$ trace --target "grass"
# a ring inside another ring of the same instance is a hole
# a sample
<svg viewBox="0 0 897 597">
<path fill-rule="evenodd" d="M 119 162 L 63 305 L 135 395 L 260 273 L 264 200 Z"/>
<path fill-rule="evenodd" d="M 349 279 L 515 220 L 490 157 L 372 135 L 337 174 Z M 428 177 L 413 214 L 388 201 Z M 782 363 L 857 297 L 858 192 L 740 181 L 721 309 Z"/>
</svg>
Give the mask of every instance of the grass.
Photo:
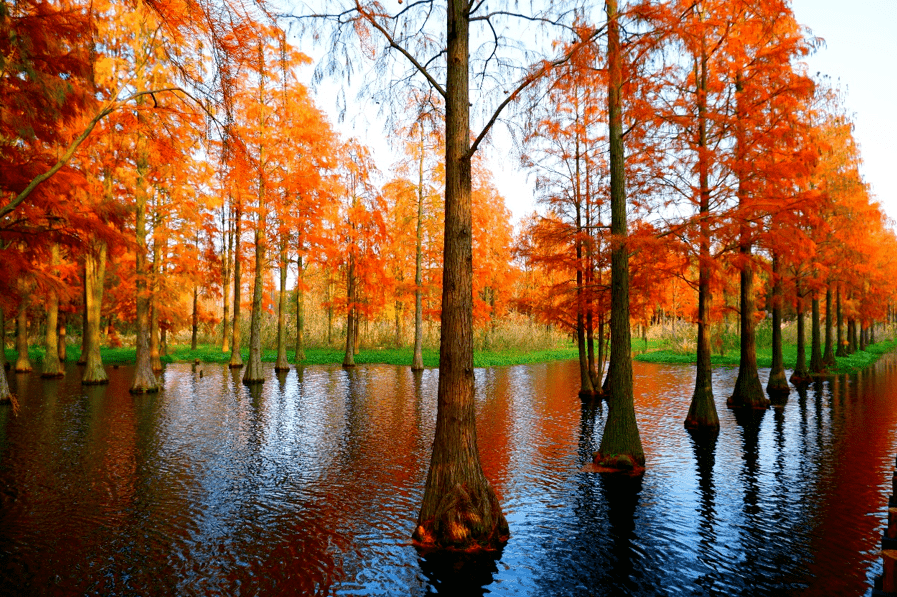
<svg viewBox="0 0 897 597">
<path fill-rule="evenodd" d="M 492 351 L 474 351 L 474 367 L 485 367 L 565 360 L 577 358 L 577 350 L 573 347 L 534 351 L 514 350 Z M 169 355 L 161 358 L 163 362 L 186 362 L 227 363 L 230 359 L 230 353 L 221 351 L 220 347 L 212 345 L 202 345 L 193 351 L 186 345 L 169 346 Z M 355 364 L 385 364 L 410 366 L 413 356 L 413 348 L 363 349 L 355 356 Z M 344 355 L 344 350 L 328 348 L 306 348 L 303 364 L 309 365 L 342 364 Z M 101 347 L 101 355 L 104 364 L 129 364 L 135 361 L 135 347 L 113 348 Z M 425 367 L 438 367 L 439 351 L 435 349 L 424 349 L 422 354 Z M 28 356 L 34 366 L 43 362 L 44 349 L 40 346 L 30 346 Z M 66 362 L 76 362 L 81 354 L 78 347 L 69 347 Z M 276 362 L 276 350 L 262 350 L 262 362 Z M 6 359 L 13 364 L 17 356 L 16 350 L 6 349 Z M 248 360 L 248 348 L 244 348 L 241 352 L 244 363 Z M 292 351 L 287 352 L 292 363 Z"/>
<path fill-rule="evenodd" d="M 847 374 L 859 371 L 873 364 L 883 354 L 897 348 L 897 339 L 891 339 L 867 346 L 866 350 L 857 352 L 846 357 L 836 357 L 836 366 L 828 372 L 834 374 Z M 657 350 L 634 356 L 635 359 L 643 362 L 692 364 L 696 362 L 696 354 L 692 352 L 679 352 L 667 350 Z M 713 365 L 738 367 L 741 352 L 737 349 L 728 351 L 725 355 L 713 354 L 710 361 Z M 772 352 L 771 347 L 757 349 L 757 357 L 758 367 L 772 367 Z M 784 344 L 783 349 L 783 356 L 786 367 L 793 366 L 797 358 L 797 346 L 792 344 Z M 809 362 L 809 353 L 806 358 Z"/>
</svg>

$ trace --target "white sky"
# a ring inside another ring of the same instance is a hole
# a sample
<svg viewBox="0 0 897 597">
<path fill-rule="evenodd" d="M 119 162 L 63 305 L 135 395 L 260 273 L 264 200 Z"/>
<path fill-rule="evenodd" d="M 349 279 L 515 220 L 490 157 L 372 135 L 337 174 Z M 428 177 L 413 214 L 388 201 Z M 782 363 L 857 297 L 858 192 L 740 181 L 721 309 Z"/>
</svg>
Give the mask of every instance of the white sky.
<svg viewBox="0 0 897 597">
<path fill-rule="evenodd" d="M 874 195 L 890 218 L 897 221 L 897 112 L 897 0 L 793 0 L 793 9 L 798 22 L 810 28 L 815 36 L 823 38 L 826 44 L 807 60 L 811 73 L 818 72 L 829 75 L 833 81 L 840 81 L 841 87 L 847 91 L 845 103 L 848 111 L 855 114 L 855 137 L 860 145 L 864 163 L 862 172 Z"/>
<path fill-rule="evenodd" d="M 842 0 L 792 0 L 793 9 L 798 22 L 810 28 L 813 34 L 825 40 L 825 45 L 807 60 L 810 74 L 825 73 L 846 92 L 846 110 L 854 114 L 855 136 L 860 146 L 864 162 L 861 170 L 874 195 L 891 219 L 897 220 L 897 84 L 897 0 L 857 0 L 847 3 Z M 498 124 L 493 132 L 494 142 L 486 151 L 497 187 L 504 196 L 516 222 L 535 208 L 531 176 L 518 168 L 517 161 L 508 154 L 509 143 L 504 129 Z M 354 135 L 373 148 L 381 168 L 386 172 L 394 159 L 383 139 L 382 129 L 375 116 L 365 120 L 348 118 L 347 122 L 338 125 L 334 106 L 335 86 L 325 83 L 318 91 L 318 105 L 330 115 L 332 121 L 346 137 Z M 355 99 L 349 91 L 348 103 L 350 113 Z"/>
</svg>

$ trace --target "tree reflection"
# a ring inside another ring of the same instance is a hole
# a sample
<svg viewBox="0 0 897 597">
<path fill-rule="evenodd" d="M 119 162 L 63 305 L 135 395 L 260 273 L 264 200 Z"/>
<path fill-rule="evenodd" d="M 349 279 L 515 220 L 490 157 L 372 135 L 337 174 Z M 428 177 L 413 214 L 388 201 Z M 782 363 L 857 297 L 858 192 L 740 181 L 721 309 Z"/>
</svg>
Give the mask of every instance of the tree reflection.
<svg viewBox="0 0 897 597">
<path fill-rule="evenodd" d="M 474 553 L 445 551 L 419 552 L 418 563 L 428 582 L 427 594 L 458 596 L 480 596 L 491 592 L 488 588 L 492 583 L 498 570 L 497 563 L 501 558 L 503 549 Z"/>
</svg>

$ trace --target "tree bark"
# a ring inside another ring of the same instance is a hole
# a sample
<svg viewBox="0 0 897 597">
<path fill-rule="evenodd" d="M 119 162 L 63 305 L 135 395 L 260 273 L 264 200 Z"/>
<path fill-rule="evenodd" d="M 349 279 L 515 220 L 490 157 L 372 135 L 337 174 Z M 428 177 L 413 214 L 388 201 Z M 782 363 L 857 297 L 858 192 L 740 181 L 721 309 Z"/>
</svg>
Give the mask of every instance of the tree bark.
<svg viewBox="0 0 897 597">
<path fill-rule="evenodd" d="M 261 324 L 263 289 L 264 261 L 265 257 L 265 219 L 264 196 L 260 200 L 259 220 L 255 230 L 255 267 L 250 332 L 249 356 L 243 379 L 244 384 L 264 383 L 264 375 L 261 362 Z"/>
<path fill-rule="evenodd" d="M 108 383 L 108 378 L 102 363 L 100 351 L 100 335 L 101 315 L 107 247 L 105 241 L 93 241 L 85 254 L 85 279 L 87 290 L 86 296 L 87 328 L 85 332 L 87 340 L 86 361 L 82 379 L 82 383 L 88 385 L 96 385 Z"/>
<path fill-rule="evenodd" d="M 9 364 L 6 358 L 6 324 L 4 311 L 0 305 L 0 368 L 5 369 L 9 368 Z"/>
<path fill-rule="evenodd" d="M 130 393 L 146 393 L 158 391 L 158 383 L 153 370 L 150 348 L 150 298 L 147 281 L 147 236 L 146 221 L 148 196 L 144 190 L 144 178 L 147 166 L 145 159 L 138 163 L 138 180 L 136 196 L 136 218 L 135 233 L 137 246 L 136 253 L 136 346 L 134 378 L 130 389 Z"/>
<path fill-rule="evenodd" d="M 700 60 L 696 65 L 698 120 L 698 136 L 699 210 L 699 258 L 698 305 L 698 327 L 696 353 L 696 371 L 695 388 L 689 410 L 684 425 L 688 429 L 715 431 L 719 429 L 719 419 L 714 400 L 712 387 L 711 350 L 710 336 L 711 275 L 710 224 L 708 220 L 710 213 L 709 162 L 706 150 L 707 146 L 707 118 L 706 114 L 707 62 L 705 43 L 702 38 L 701 55 Z"/>
<path fill-rule="evenodd" d="M 66 329 L 66 318 L 64 310 L 58 313 L 58 358 L 61 363 L 65 363 L 67 356 Z M 2 326 L 2 317 L 0 317 L 0 326 Z M 2 360 L 0 360 L 0 364 L 2 364 Z"/>
<path fill-rule="evenodd" d="M 473 367 L 471 165 L 469 129 L 469 3 L 465 0 L 448 0 L 447 8 L 445 210 L 442 316 L 436 430 L 422 504 L 413 538 L 416 544 L 423 546 L 462 549 L 482 548 L 495 549 L 508 540 L 509 529 L 494 491 L 483 473 L 478 453 L 475 416 L 475 388 Z"/>
<path fill-rule="evenodd" d="M 820 302 L 815 292 L 814 293 L 811 304 L 812 313 L 811 348 L 810 371 L 811 375 L 821 375 L 825 374 L 826 370 L 822 360 L 821 333 L 820 306 Z"/>
<path fill-rule="evenodd" d="M 198 286 L 194 285 L 193 291 L 192 310 L 191 342 L 191 350 L 197 350 L 198 334 Z"/>
<path fill-rule="evenodd" d="M 796 308 L 797 312 L 797 360 L 793 371 L 790 380 L 793 384 L 798 385 L 808 382 L 810 378 L 806 363 L 804 310 L 803 305 L 803 299 L 800 289 L 799 282 L 796 282 L 797 286 L 797 304 Z"/>
<path fill-rule="evenodd" d="M 17 358 L 14 368 L 15 373 L 26 373 L 32 371 L 32 366 L 30 362 L 28 350 L 29 350 L 27 332 L 27 297 L 23 291 L 17 314 L 16 323 L 16 336 Z"/>
<path fill-rule="evenodd" d="M 354 359 L 355 349 L 357 319 L 355 315 L 356 304 L 355 269 L 354 255 L 350 254 L 347 271 L 347 320 L 345 350 L 342 367 L 355 367 Z"/>
<path fill-rule="evenodd" d="M 785 372 L 782 345 L 782 332 L 781 328 L 783 291 L 778 258 L 774 253 L 772 260 L 773 280 L 772 313 L 772 366 L 766 390 L 769 395 L 775 400 L 780 401 L 789 394 L 790 390 Z"/>
<path fill-rule="evenodd" d="M 8 384 L 5 367 L 0 366 L 0 403 L 11 401 L 12 397 Z"/>
<path fill-rule="evenodd" d="M 852 354 L 856 352 L 858 348 L 857 342 L 856 321 L 854 318 L 848 318 L 848 354 Z"/>
<path fill-rule="evenodd" d="M 860 319 L 859 326 L 859 332 L 858 336 L 859 340 L 859 350 L 864 351 L 866 347 L 866 329 L 863 321 Z"/>
<path fill-rule="evenodd" d="M 297 258 L 297 276 L 296 299 L 296 340 L 294 354 L 294 362 L 298 364 L 305 360 L 304 345 L 304 291 L 302 287 L 303 281 L 303 261 L 301 253 Z"/>
<path fill-rule="evenodd" d="M 87 321 L 88 317 L 87 302 L 87 296 L 88 290 L 86 268 L 85 266 L 82 289 L 83 291 L 82 297 L 83 301 L 81 337 L 81 348 L 77 364 L 82 365 L 86 364 L 88 340 L 87 337 L 87 330 L 88 326 Z"/>
<path fill-rule="evenodd" d="M 841 290 L 839 285 L 836 292 L 836 305 L 837 337 L 836 357 L 843 357 L 847 356 L 846 343 L 844 339 L 843 326 L 843 315 L 841 307 Z"/>
<path fill-rule="evenodd" d="M 229 362 L 229 368 L 242 368 L 243 366 L 240 343 L 241 339 L 240 323 L 241 305 L 241 288 L 242 284 L 241 275 L 240 243 L 241 233 L 241 208 L 238 206 L 235 213 L 235 235 L 233 255 L 234 287 L 233 321 L 232 328 L 231 356 Z"/>
<path fill-rule="evenodd" d="M 289 371 L 290 365 L 287 358 L 286 339 L 286 320 L 287 298 L 286 284 L 287 282 L 287 266 L 286 243 L 283 240 L 280 253 L 280 287 L 278 311 L 277 334 L 277 356 L 274 368 L 276 372 L 282 372 Z"/>
<path fill-rule="evenodd" d="M 162 365 L 160 353 L 160 334 L 158 310 L 157 306 L 158 300 L 159 275 L 161 260 L 161 245 L 158 240 L 154 240 L 153 249 L 153 261 L 151 267 L 149 315 L 150 315 L 150 356 L 152 371 L 157 372 L 162 371 Z"/>
<path fill-rule="evenodd" d="M 611 318 L 610 385 L 607 420 L 594 463 L 604 469 L 638 472 L 644 468 L 645 458 L 635 417 L 631 353 L 627 209 L 622 121 L 622 51 L 620 45 L 617 0 L 607 0 L 605 4 L 608 18 L 608 115 L 611 219 Z"/>
<path fill-rule="evenodd" d="M 223 298 L 222 339 L 222 352 L 230 352 L 231 331 L 230 308 L 231 291 L 230 286 L 231 281 L 230 276 L 232 268 L 234 235 L 233 230 L 229 228 L 231 224 L 227 215 L 229 210 L 225 207 L 222 211 L 224 221 L 222 227 L 225 232 L 223 257 L 222 262 Z"/>
<path fill-rule="evenodd" d="M 822 364 L 825 368 L 832 367 L 836 365 L 833 343 L 833 329 L 832 304 L 833 295 L 830 283 L 826 289 L 826 303 L 825 326 L 825 346 L 822 358 Z"/>
<path fill-rule="evenodd" d="M 65 376 L 65 370 L 59 358 L 58 331 L 59 298 L 55 289 L 50 289 L 48 299 L 46 321 L 45 352 L 41 376 L 45 378 L 56 378 Z M 59 263 L 59 246 L 54 243 L 51 249 L 51 263 L 55 274 Z"/>
<path fill-rule="evenodd" d="M 423 126 L 421 124 L 420 133 L 419 176 L 416 234 L 415 273 L 415 315 L 414 350 L 411 369 L 417 371 L 423 370 L 422 347 L 423 322 L 422 317 L 422 248 L 424 205 L 424 135 Z"/>
</svg>

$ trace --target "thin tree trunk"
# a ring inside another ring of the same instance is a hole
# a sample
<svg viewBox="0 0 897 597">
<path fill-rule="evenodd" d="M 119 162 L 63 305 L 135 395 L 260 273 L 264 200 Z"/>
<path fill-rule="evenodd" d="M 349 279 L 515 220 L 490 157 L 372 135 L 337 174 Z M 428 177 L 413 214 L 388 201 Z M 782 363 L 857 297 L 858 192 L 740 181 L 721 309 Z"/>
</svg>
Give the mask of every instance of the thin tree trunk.
<svg viewBox="0 0 897 597">
<path fill-rule="evenodd" d="M 61 363 L 65 363 L 67 356 L 66 329 L 66 316 L 64 311 L 60 311 L 58 314 L 58 358 Z M 2 317 L 0 317 L 0 325 L 2 325 Z"/>
<path fill-rule="evenodd" d="M 82 384 L 93 385 L 108 383 L 108 378 L 102 363 L 100 351 L 100 331 L 102 302 L 104 287 L 105 266 L 107 249 L 105 241 L 93 242 L 85 256 L 85 267 L 87 291 L 86 295 L 87 327 L 86 334 L 87 338 L 86 361 L 82 379 Z"/>
<path fill-rule="evenodd" d="M 354 274 L 355 268 L 354 259 L 354 255 L 350 255 L 347 272 L 347 317 L 346 338 L 344 358 L 342 365 L 344 367 L 355 367 L 354 359 L 355 349 L 357 319 L 355 316 L 355 283 Z"/>
<path fill-rule="evenodd" d="M 229 362 L 229 368 L 236 369 L 243 367 L 240 342 L 241 338 L 240 322 L 241 308 L 241 288 L 242 284 L 241 275 L 240 241 L 241 235 L 241 207 L 238 205 L 235 212 L 235 222 L 233 260 L 234 284 L 233 319 L 232 330 L 231 354 Z"/>
<path fill-rule="evenodd" d="M 250 332 L 249 356 L 243 379 L 244 384 L 264 383 L 264 375 L 261 362 L 261 325 L 265 247 L 264 229 L 265 225 L 264 196 L 260 200 L 260 208 L 259 219 L 255 231 L 255 267 Z"/>
<path fill-rule="evenodd" d="M 198 286 L 194 285 L 193 291 L 192 312 L 191 346 L 191 350 L 197 350 L 198 334 Z"/>
<path fill-rule="evenodd" d="M 287 298 L 286 284 L 287 282 L 287 266 L 286 243 L 284 240 L 281 245 L 280 258 L 280 286 L 277 329 L 277 356 L 274 369 L 278 372 L 282 372 L 289 371 L 290 367 L 287 357 L 286 340 L 286 320 Z"/>
<path fill-rule="evenodd" d="M 88 323 L 87 325 L 88 316 L 87 301 L 88 288 L 86 268 L 86 262 L 83 274 L 83 283 L 82 288 L 83 292 L 82 297 L 83 302 L 82 317 L 81 340 L 81 347 L 79 357 L 77 361 L 78 365 L 86 365 L 88 341 L 87 334 Z"/>
<path fill-rule="evenodd" d="M 622 51 L 620 45 L 617 0 L 607 0 L 605 4 L 608 18 L 608 119 L 610 178 L 611 233 L 615 240 L 611 252 L 611 320 L 610 387 L 607 419 L 599 447 L 594 459 L 596 465 L 605 469 L 637 471 L 644 467 L 645 459 L 634 410 L 629 294 L 628 234 L 622 118 Z"/>
<path fill-rule="evenodd" d="M 772 259 L 773 279 L 772 314 L 772 366 L 766 390 L 774 400 L 778 401 L 787 396 L 790 390 L 785 372 L 782 345 L 782 332 L 781 328 L 782 312 L 782 281 L 779 269 L 779 261 L 775 252 Z"/>
<path fill-rule="evenodd" d="M 9 388 L 6 373 L 5 367 L 0 366 L 0 403 L 8 402 L 12 400 L 12 395 Z"/>
<path fill-rule="evenodd" d="M 803 299 L 800 289 L 799 282 L 796 282 L 797 286 L 797 358 L 795 366 L 791 376 L 790 381 L 796 385 L 806 383 L 810 378 L 806 363 L 805 336 L 805 329 Z"/>
<path fill-rule="evenodd" d="M 830 283 L 826 289 L 826 298 L 825 331 L 825 346 L 822 358 L 822 365 L 827 368 L 832 367 L 836 365 L 833 343 L 833 320 L 832 311 L 833 295 Z"/>
<path fill-rule="evenodd" d="M 699 252 L 698 321 L 695 388 L 689 410 L 684 423 L 687 429 L 705 430 L 714 431 L 719 429 L 719 420 L 713 396 L 712 383 L 710 330 L 711 280 L 710 227 L 708 220 L 710 214 L 709 159 L 706 154 L 707 140 L 706 92 L 707 86 L 707 59 L 704 40 L 702 38 L 701 59 L 694 64 L 697 83 L 698 131 L 699 211 Z M 674 317 L 678 317 L 678 313 L 674 308 Z M 676 320 L 673 324 L 675 330 Z"/>
<path fill-rule="evenodd" d="M 496 495 L 484 474 L 479 459 L 475 417 L 472 321 L 471 171 L 468 73 L 469 9 L 467 0 L 448 0 L 447 12 L 445 210 L 442 318 L 436 429 L 422 504 L 413 538 L 417 545 L 466 549 L 479 547 L 496 548 L 508 539 L 509 529 Z"/>
<path fill-rule="evenodd" d="M 848 339 L 849 343 L 848 348 L 848 353 L 851 354 L 857 352 L 858 346 L 857 339 L 856 320 L 853 318 L 848 318 Z"/>
<path fill-rule="evenodd" d="M 837 340 L 836 357 L 844 357 L 848 356 L 846 349 L 846 343 L 844 339 L 843 320 L 843 315 L 841 307 L 841 290 L 839 285 L 836 292 L 836 310 L 837 332 Z"/>
<path fill-rule="evenodd" d="M 160 353 L 160 335 L 158 301 L 159 275 L 161 262 L 161 243 L 156 239 L 154 239 L 153 248 L 153 261 L 151 267 L 151 280 L 150 285 L 151 289 L 150 298 L 150 351 L 151 367 L 154 372 L 162 371 L 162 365 Z"/>
<path fill-rule="evenodd" d="M 422 349 L 423 324 L 422 313 L 422 252 L 424 189 L 424 134 L 423 127 L 421 124 L 420 129 L 419 177 L 416 234 L 415 275 L 415 317 L 414 350 L 411 369 L 417 371 L 423 370 Z"/>
<path fill-rule="evenodd" d="M 5 355 L 7 341 L 6 334 L 6 328 L 5 313 L 0 305 L 0 368 L 5 369 L 9 368 L 9 364 L 6 358 L 6 353 Z M 1 395 L 0 399 L 2 399 Z"/>
<path fill-rule="evenodd" d="M 55 289 L 51 289 L 48 298 L 46 321 L 45 354 L 43 361 L 41 377 L 47 378 L 64 377 L 65 371 L 59 358 L 58 335 L 59 298 Z M 51 264 L 55 274 L 59 264 L 59 246 L 54 243 L 51 249 Z"/>
<path fill-rule="evenodd" d="M 302 287 L 303 283 L 303 261 L 301 253 L 297 258 L 297 276 L 296 299 L 296 340 L 294 354 L 294 362 L 298 364 L 305 359 L 304 346 L 304 291 Z"/>
<path fill-rule="evenodd" d="M 864 326 L 864 322 L 860 319 L 859 328 L 859 350 L 864 351 L 866 347 L 866 329 Z"/>
<path fill-rule="evenodd" d="M 26 373 L 32 371 L 32 366 L 30 362 L 28 351 L 29 350 L 27 332 L 27 295 L 22 291 L 20 304 L 17 312 L 16 325 L 16 336 L 17 358 L 14 368 L 15 373 Z"/>
<path fill-rule="evenodd" d="M 222 352 L 230 352 L 231 330 L 230 310 L 231 290 L 230 286 L 233 257 L 234 231 L 230 229 L 231 223 L 227 215 L 229 210 L 225 207 L 222 211 L 224 220 L 223 227 L 225 236 L 224 241 L 224 254 L 222 262 L 223 298 L 222 339 Z"/>
<path fill-rule="evenodd" d="M 825 367 L 822 361 L 821 332 L 820 307 L 820 302 L 815 292 L 814 292 L 811 304 L 812 313 L 811 346 L 810 373 L 813 375 L 821 375 L 825 373 Z"/>
</svg>

